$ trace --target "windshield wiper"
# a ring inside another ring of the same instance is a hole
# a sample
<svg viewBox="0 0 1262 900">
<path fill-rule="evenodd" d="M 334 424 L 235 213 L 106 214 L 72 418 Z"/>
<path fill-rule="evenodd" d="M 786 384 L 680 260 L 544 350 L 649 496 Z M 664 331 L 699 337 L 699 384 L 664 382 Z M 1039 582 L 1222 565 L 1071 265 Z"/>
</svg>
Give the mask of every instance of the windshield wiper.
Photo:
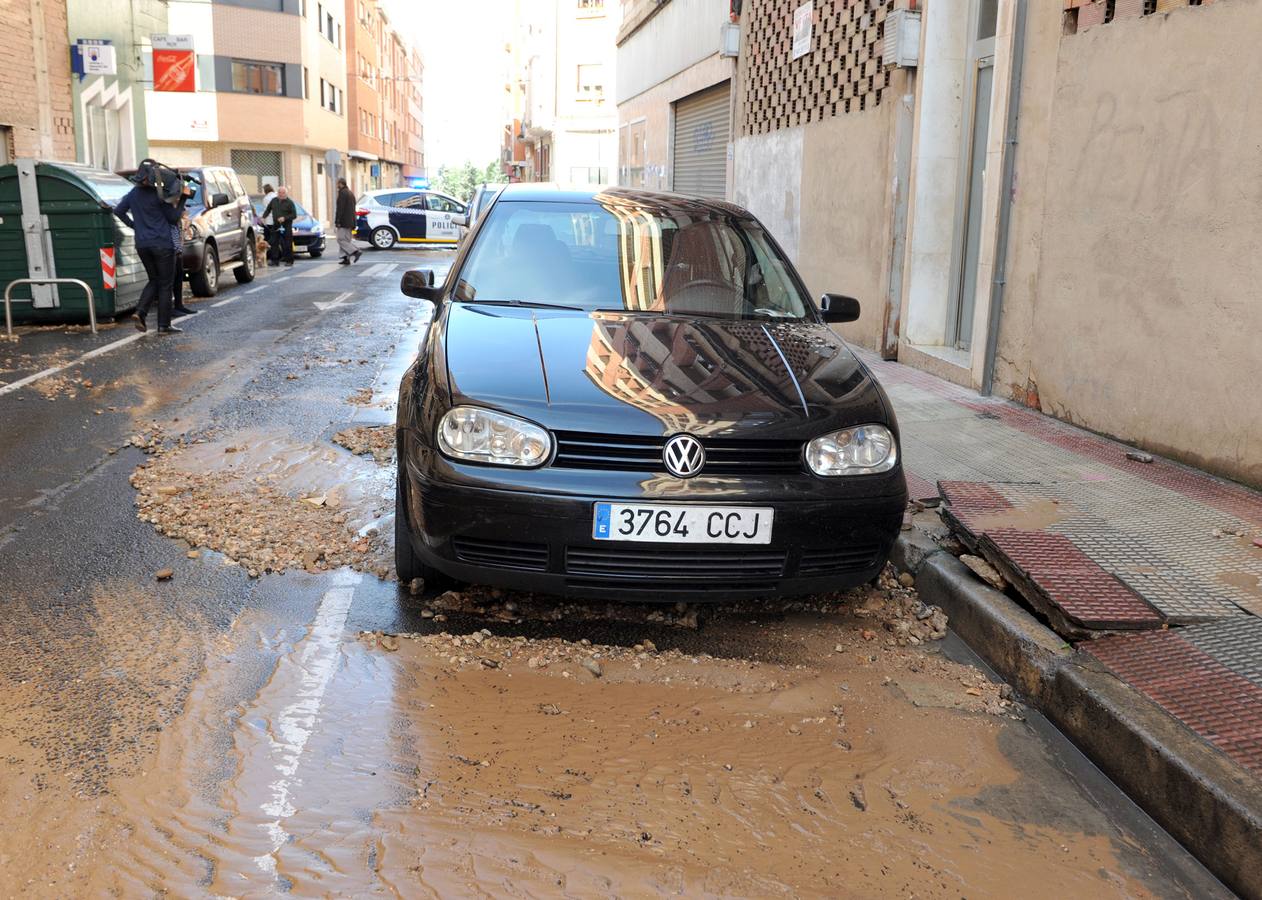
<svg viewBox="0 0 1262 900">
<path fill-rule="evenodd" d="M 474 299 L 459 301 L 466 303 L 477 305 L 506 306 L 527 308 L 552 309 L 574 311 L 586 311 L 580 307 L 543 302 L 515 299 L 497 300 L 486 300 Z"/>
</svg>

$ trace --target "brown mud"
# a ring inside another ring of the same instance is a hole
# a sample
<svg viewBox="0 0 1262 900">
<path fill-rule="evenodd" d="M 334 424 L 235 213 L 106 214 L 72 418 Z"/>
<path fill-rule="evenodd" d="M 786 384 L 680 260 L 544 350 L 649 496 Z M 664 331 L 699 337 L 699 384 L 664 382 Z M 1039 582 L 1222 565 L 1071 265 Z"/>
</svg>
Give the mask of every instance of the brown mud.
<svg viewBox="0 0 1262 900">
<path fill-rule="evenodd" d="M 626 645 L 602 645 L 561 635 L 528 637 L 512 625 L 530 610 L 530 600 L 475 591 L 453 595 L 424 608 L 488 610 L 487 627 L 426 634 L 348 633 L 345 623 L 359 574 L 336 572 L 303 639 L 281 648 L 279 661 L 246 703 L 231 702 L 232 670 L 242 644 L 269 639 L 246 612 L 220 647 L 211 648 L 182 710 L 135 769 L 119 773 L 106 797 L 72 798 L 48 789 L 26 830 L 0 838 L 0 862 L 21 863 L 31 894 L 55 896 L 219 895 L 550 896 L 1180 896 L 1146 852 L 1102 812 L 1030 731 L 1007 689 L 941 654 L 937 640 L 913 645 L 900 625 L 922 607 L 914 593 L 887 574 L 881 586 L 814 603 L 712 610 L 699 627 L 686 610 L 657 618 L 653 626 L 696 635 L 688 649 L 658 649 L 647 637 Z"/>
</svg>

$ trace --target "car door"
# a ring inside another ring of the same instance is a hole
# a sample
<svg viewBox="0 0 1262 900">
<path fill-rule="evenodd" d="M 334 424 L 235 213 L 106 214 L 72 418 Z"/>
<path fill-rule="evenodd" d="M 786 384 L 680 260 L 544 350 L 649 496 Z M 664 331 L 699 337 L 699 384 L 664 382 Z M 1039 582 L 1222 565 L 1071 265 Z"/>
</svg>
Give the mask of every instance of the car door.
<svg viewBox="0 0 1262 900">
<path fill-rule="evenodd" d="M 232 259 L 240 250 L 240 240 L 237 233 L 236 214 L 236 205 L 231 201 L 232 195 L 231 187 L 223 179 L 221 173 L 214 169 L 204 169 L 203 178 L 208 208 L 213 203 L 216 195 L 222 194 L 228 196 L 229 202 L 222 205 L 215 205 L 208 212 L 221 263 Z"/>
<path fill-rule="evenodd" d="M 246 244 L 246 236 L 253 222 L 254 216 L 252 202 L 247 192 L 234 169 L 224 169 L 223 174 L 233 190 L 233 202 L 237 209 L 236 220 L 237 226 L 240 230 L 239 239 L 239 248 L 244 251 Z"/>
<path fill-rule="evenodd" d="M 453 216 L 465 212 L 464 206 L 443 195 L 428 193 L 426 197 L 427 237 L 430 241 L 458 241 L 460 234 L 460 228 L 453 220 Z"/>
<path fill-rule="evenodd" d="M 421 242 L 427 239 L 427 225 L 425 195 L 421 192 L 400 192 L 395 195 L 389 210 L 390 224 L 395 227 L 402 242 Z"/>
</svg>

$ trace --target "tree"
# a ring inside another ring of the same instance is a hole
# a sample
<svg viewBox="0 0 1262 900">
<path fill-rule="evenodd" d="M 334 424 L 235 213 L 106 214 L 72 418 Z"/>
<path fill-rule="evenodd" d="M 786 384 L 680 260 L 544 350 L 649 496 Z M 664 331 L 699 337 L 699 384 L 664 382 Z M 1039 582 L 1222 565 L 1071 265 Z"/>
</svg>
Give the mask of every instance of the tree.
<svg viewBox="0 0 1262 900">
<path fill-rule="evenodd" d="M 463 202 L 468 202 L 477 186 L 485 182 L 497 182 L 503 179 L 498 163 L 493 161 L 484 167 L 477 167 L 469 160 L 457 166 L 440 166 L 433 185 L 435 189 Z"/>
</svg>

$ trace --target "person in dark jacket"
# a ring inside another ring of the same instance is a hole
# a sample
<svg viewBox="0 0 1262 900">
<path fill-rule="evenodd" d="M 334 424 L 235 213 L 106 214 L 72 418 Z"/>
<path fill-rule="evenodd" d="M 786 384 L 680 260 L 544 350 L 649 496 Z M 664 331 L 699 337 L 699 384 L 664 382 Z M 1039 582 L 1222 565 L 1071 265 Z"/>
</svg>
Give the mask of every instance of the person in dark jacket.
<svg viewBox="0 0 1262 900">
<path fill-rule="evenodd" d="M 293 224 L 297 216 L 296 205 L 288 196 L 286 187 L 280 186 L 277 190 L 277 194 L 266 206 L 263 213 L 263 218 L 272 217 L 274 229 L 274 242 L 271 251 L 273 262 L 283 259 L 286 266 L 293 266 Z"/>
<path fill-rule="evenodd" d="M 114 212 L 134 232 L 137 253 L 145 269 L 148 279 L 133 317 L 138 331 L 147 331 L 146 317 L 156 300 L 159 333 L 177 333 L 183 330 L 172 326 L 172 286 L 177 252 L 173 245 L 172 227 L 179 225 L 191 189 L 183 184 L 177 203 L 166 202 L 156 187 L 136 184 L 115 207 Z"/>
<path fill-rule="evenodd" d="M 339 178 L 334 221 L 339 250 L 342 254 L 340 265 L 349 265 L 360 258 L 361 252 L 354 244 L 353 235 L 356 225 L 356 205 L 355 198 L 349 187 L 345 178 Z"/>
</svg>

